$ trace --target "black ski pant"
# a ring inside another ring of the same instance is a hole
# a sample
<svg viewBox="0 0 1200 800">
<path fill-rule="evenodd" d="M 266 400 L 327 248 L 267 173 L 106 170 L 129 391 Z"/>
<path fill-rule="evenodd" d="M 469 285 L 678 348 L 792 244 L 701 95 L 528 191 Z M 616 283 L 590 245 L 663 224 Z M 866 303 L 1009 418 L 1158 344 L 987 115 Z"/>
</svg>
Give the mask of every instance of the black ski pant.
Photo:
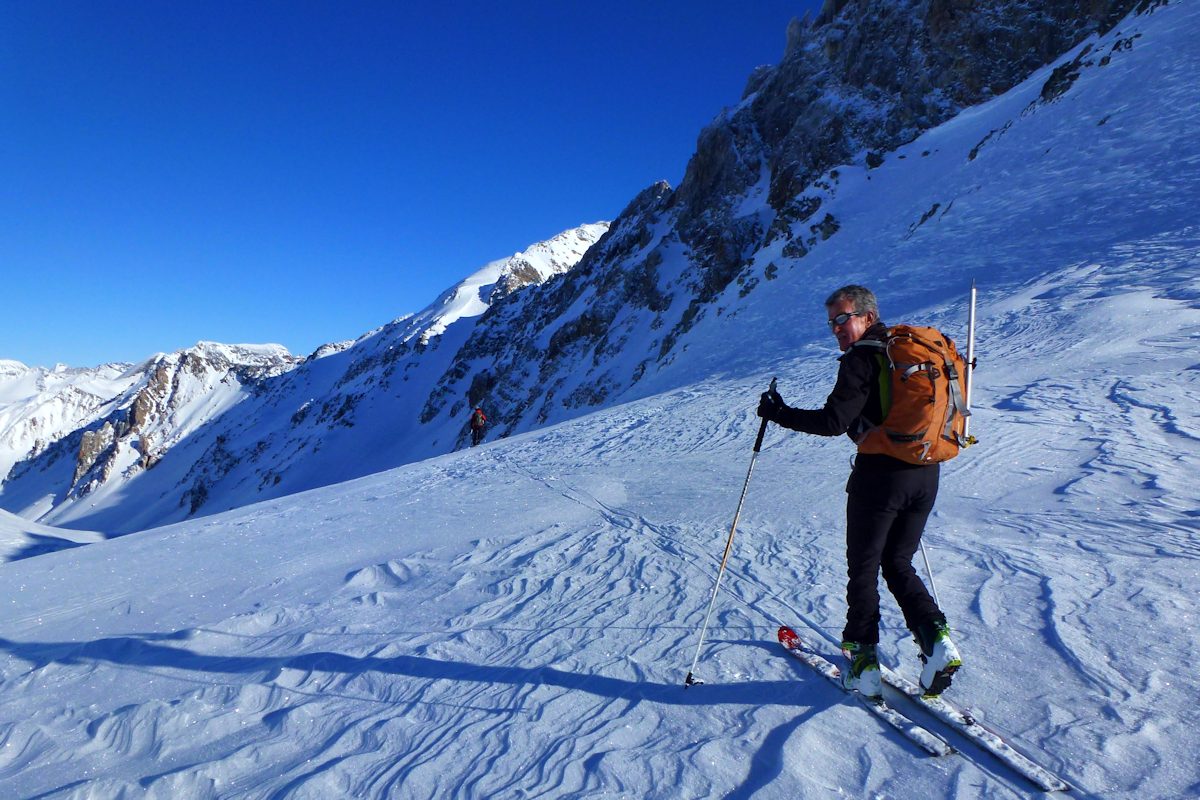
<svg viewBox="0 0 1200 800">
<path fill-rule="evenodd" d="M 880 604 L 878 577 L 880 572 L 903 613 L 907 627 L 914 632 L 921 623 L 944 620 L 942 613 L 911 564 L 937 495 L 940 469 L 937 465 L 878 470 L 856 467 L 848 483 L 846 550 L 848 573 L 847 595 L 848 613 L 842 640 L 877 645 L 879 638 Z"/>
</svg>

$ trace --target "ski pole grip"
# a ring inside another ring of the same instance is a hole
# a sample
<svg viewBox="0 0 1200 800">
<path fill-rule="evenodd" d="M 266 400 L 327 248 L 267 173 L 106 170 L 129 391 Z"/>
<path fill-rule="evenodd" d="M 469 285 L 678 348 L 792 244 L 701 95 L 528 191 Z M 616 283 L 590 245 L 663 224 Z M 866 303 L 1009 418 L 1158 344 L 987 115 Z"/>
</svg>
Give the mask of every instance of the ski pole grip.
<svg viewBox="0 0 1200 800">
<path fill-rule="evenodd" d="M 768 420 L 764 418 L 759 429 L 754 447 L 754 452 L 756 453 L 760 452 L 768 424 Z"/>
<path fill-rule="evenodd" d="M 759 454 L 768 425 L 768 421 L 765 417 L 761 423 L 754 447 L 754 452 Z M 769 392 L 776 392 L 777 379 L 773 378 L 769 387 Z"/>
</svg>

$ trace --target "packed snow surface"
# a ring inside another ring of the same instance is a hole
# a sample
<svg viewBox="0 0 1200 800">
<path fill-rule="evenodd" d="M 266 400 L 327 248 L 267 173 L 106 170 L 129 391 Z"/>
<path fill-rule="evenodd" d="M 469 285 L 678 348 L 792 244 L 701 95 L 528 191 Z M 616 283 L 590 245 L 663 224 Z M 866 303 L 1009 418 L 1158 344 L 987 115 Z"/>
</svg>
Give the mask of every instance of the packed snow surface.
<svg viewBox="0 0 1200 800">
<path fill-rule="evenodd" d="M 752 403 L 769 374 L 704 382 L 570 423 L 298 496 L 3 566 L 1 779 L 16 797 L 448 797 L 588 796 L 661 797 L 1022 797 L 1030 787 L 963 741 L 960 755 L 928 759 L 824 680 L 782 654 L 772 637 L 780 622 L 802 626 L 830 653 L 843 618 L 841 525 L 848 444 L 771 430 L 759 459 L 699 671 L 706 686 L 682 687 L 757 427 Z M 1024 294 L 982 304 L 976 432 L 983 442 L 947 466 L 928 542 L 941 596 L 967 660 L 951 692 L 1016 746 L 1065 776 L 1086 797 L 1179 797 L 1194 790 L 1200 737 L 1186 713 L 1200 697 L 1179 666 L 1196 660 L 1197 494 L 1200 312 L 1184 303 L 1117 289 L 1086 300 L 1054 292 L 1082 278 L 1073 272 L 1030 285 Z M 804 357 L 776 365 L 785 397 L 813 403 L 833 374 L 833 360 Z M 1123 322 L 1110 350 L 1086 357 L 1048 345 L 1054 337 L 1079 335 L 1098 316 Z M 885 602 L 883 657 L 911 677 L 918 665 L 897 610 Z"/>
<path fill-rule="evenodd" d="M 964 343 L 967 285 L 981 281 L 973 447 L 947 465 L 926 540 L 939 594 L 966 662 L 948 695 L 1029 756 L 1067 779 L 1076 798 L 1180 798 L 1200 795 L 1200 732 L 1192 719 L 1200 694 L 1190 672 L 1200 655 L 1195 596 L 1200 573 L 1200 230 L 1195 226 L 1197 139 L 1185 134 L 1197 108 L 1197 4 L 1173 3 L 1136 22 L 1142 39 L 1051 106 L 1030 106 L 1048 73 L 924 136 L 872 174 L 846 172 L 834 202 L 842 231 L 732 315 L 696 327 L 688 340 L 692 381 L 566 423 L 302 494 L 0 566 L 0 783 L 6 796 L 25 798 L 412 798 L 619 797 L 644 798 L 1019 798 L 1037 793 L 1021 778 L 899 697 L 896 706 L 952 741 L 960 753 L 930 759 L 817 674 L 781 653 L 774 629 L 787 622 L 832 655 L 844 619 L 843 491 L 851 444 L 772 429 L 757 461 L 699 669 L 703 687 L 682 688 L 759 426 L 752 408 L 772 376 L 792 405 L 819 406 L 834 378 L 836 349 L 822 325 L 820 300 L 844 278 L 860 278 L 879 289 L 886 321 L 934 324 Z M 911 679 L 919 664 L 897 608 L 885 598 L 881 657 Z M 734 358 L 733 329 L 763 334 Z M 897 219 L 908 212 L 912 231 L 897 237 Z"/>
</svg>

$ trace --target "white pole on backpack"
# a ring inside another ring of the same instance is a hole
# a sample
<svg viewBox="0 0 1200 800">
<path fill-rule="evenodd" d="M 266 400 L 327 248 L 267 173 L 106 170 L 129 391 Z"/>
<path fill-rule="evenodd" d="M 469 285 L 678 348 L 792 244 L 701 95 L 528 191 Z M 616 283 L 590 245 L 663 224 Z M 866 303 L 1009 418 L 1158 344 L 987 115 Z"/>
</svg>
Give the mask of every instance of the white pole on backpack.
<svg viewBox="0 0 1200 800">
<path fill-rule="evenodd" d="M 969 411 L 971 404 L 972 373 L 974 366 L 976 301 L 977 291 L 974 278 L 971 285 L 968 318 L 968 329 L 967 350 L 964 380 L 964 397 L 966 407 Z M 920 542 L 920 547 L 934 600 L 940 609 L 941 605 L 923 538 Z M 969 414 L 964 421 L 963 439 L 969 444 L 971 440 L 969 434 L 970 418 Z"/>
<path fill-rule="evenodd" d="M 970 411 L 973 382 L 973 373 L 975 365 L 975 333 L 976 299 L 977 292 L 974 278 L 970 290 L 970 296 L 968 320 L 968 334 L 964 385 L 965 404 L 968 411 Z M 971 417 L 967 416 L 964 422 L 963 438 L 968 443 L 972 442 L 969 433 Z"/>
</svg>

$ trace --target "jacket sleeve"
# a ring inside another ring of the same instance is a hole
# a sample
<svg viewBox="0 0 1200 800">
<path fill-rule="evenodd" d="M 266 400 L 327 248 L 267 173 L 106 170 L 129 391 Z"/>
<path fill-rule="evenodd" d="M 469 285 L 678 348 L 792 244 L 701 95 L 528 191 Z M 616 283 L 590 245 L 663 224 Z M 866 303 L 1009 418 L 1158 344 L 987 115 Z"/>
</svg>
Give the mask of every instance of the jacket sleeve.
<svg viewBox="0 0 1200 800">
<path fill-rule="evenodd" d="M 873 365 L 874 360 L 869 354 L 851 351 L 842 357 L 836 382 L 823 407 L 816 410 L 810 410 L 787 407 L 779 411 L 775 418 L 777 423 L 790 429 L 806 433 L 825 436 L 836 436 L 846 433 L 854 422 L 863 414 L 875 377 Z"/>
</svg>

